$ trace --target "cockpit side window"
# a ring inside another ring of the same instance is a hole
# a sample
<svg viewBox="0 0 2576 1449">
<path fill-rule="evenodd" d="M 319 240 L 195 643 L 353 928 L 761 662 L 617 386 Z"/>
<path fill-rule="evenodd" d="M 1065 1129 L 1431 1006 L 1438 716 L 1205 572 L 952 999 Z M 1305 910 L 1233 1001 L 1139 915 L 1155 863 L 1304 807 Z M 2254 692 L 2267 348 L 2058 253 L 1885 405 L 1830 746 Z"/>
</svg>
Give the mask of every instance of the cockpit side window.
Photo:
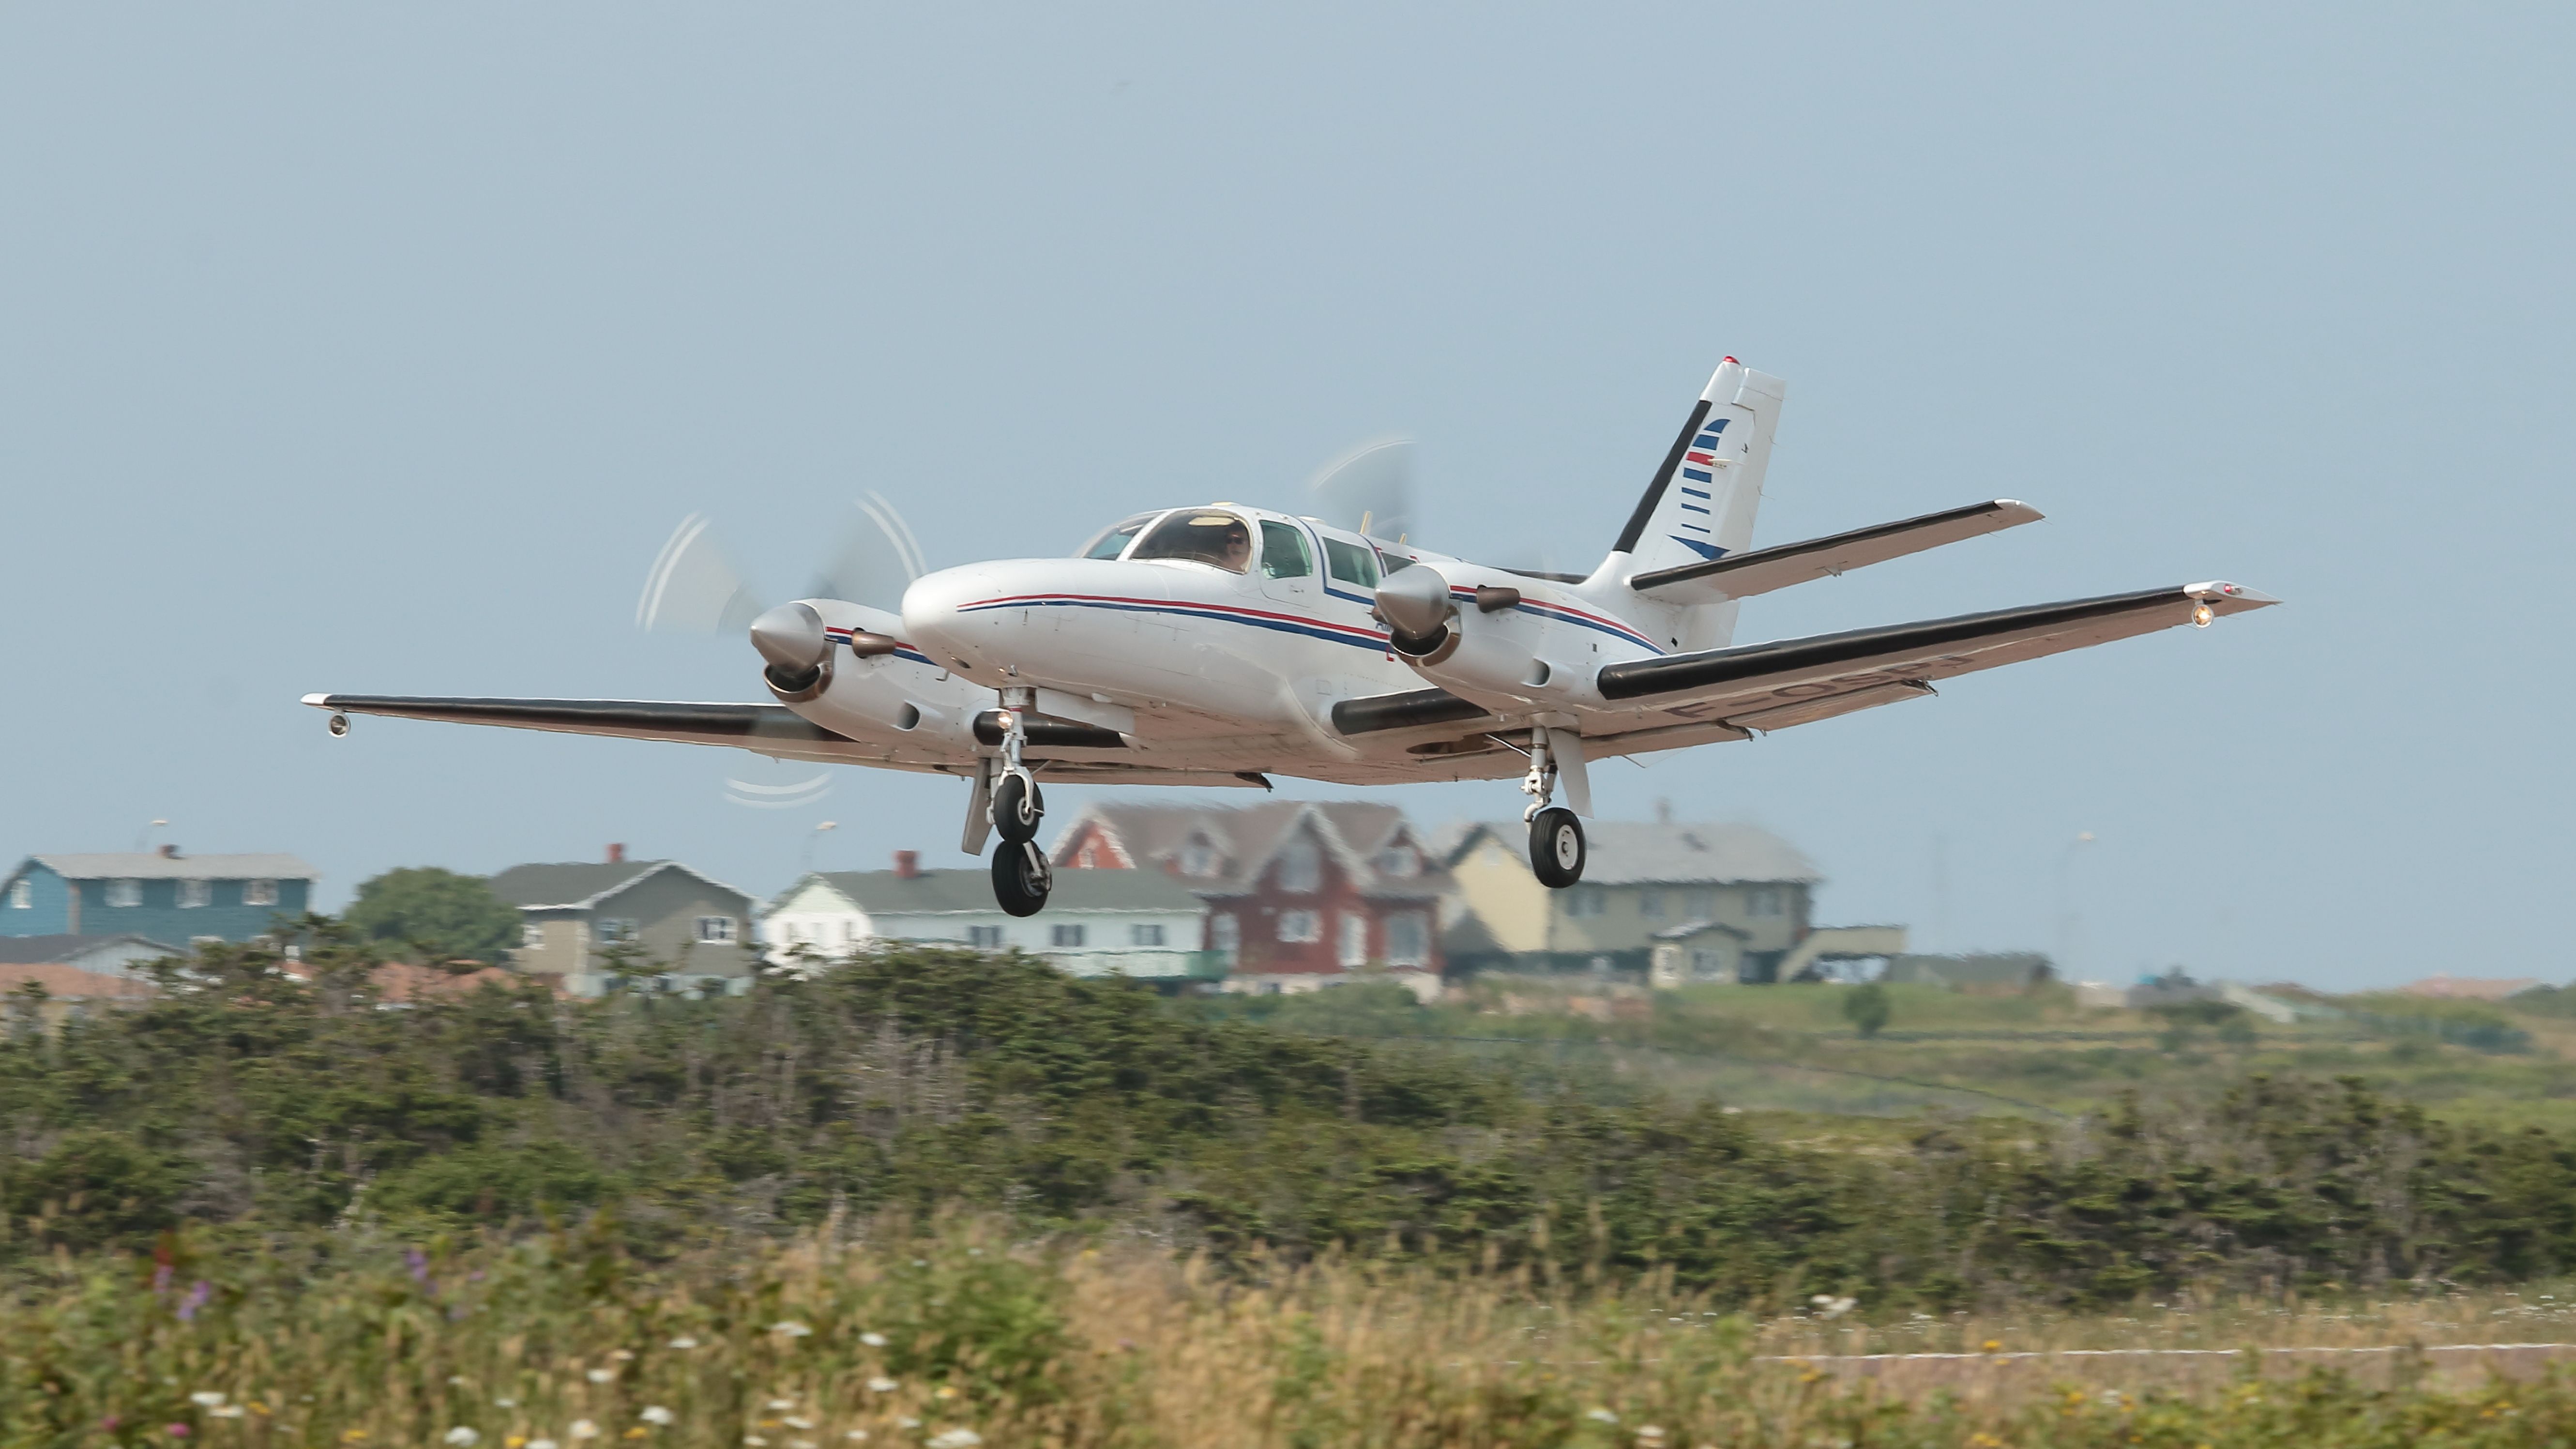
<svg viewBox="0 0 2576 1449">
<path fill-rule="evenodd" d="M 1130 560 L 1169 559 L 1203 563 L 1236 573 L 1246 572 L 1252 557 L 1252 535 L 1249 525 L 1237 515 L 1207 510 L 1181 510 L 1163 519 L 1135 546 Z"/>
<path fill-rule="evenodd" d="M 1314 571 L 1312 559 L 1302 531 L 1293 525 L 1264 519 L 1261 525 L 1262 537 L 1262 571 L 1268 578 L 1279 579 L 1310 577 Z"/>
<path fill-rule="evenodd" d="M 1323 540 L 1329 575 L 1334 580 L 1372 589 L 1379 580 L 1375 556 L 1367 546 L 1326 536 Z"/>
<path fill-rule="evenodd" d="M 1130 518 L 1096 535 L 1079 556 L 1083 558 L 1113 560 L 1119 557 L 1133 538 L 1158 515 L 1154 513 L 1143 513 Z"/>
</svg>

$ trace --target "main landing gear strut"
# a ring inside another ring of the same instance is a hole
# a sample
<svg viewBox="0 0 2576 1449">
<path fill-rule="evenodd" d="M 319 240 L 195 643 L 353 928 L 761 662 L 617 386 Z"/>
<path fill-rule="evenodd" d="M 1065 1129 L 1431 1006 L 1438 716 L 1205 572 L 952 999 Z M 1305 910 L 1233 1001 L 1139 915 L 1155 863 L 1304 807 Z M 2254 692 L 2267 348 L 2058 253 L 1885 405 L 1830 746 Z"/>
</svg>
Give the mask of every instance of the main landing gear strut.
<svg viewBox="0 0 2576 1449">
<path fill-rule="evenodd" d="M 983 772 L 969 810 L 967 829 L 970 850 L 980 850 L 985 826 L 1001 837 L 991 866 L 995 899 L 1005 912 L 1018 918 L 1034 915 L 1045 906 L 1052 886 L 1051 867 L 1035 841 L 1044 813 L 1043 796 L 1023 758 L 1027 737 L 1025 715 L 1034 709 L 1034 690 L 1023 687 L 1001 690 L 1002 712 L 1006 725 L 999 755 L 982 760 Z"/>
<path fill-rule="evenodd" d="M 1530 768 L 1520 787 L 1533 798 L 1523 815 L 1529 827 L 1529 853 L 1533 872 L 1542 885 L 1552 888 L 1567 888 L 1580 880 L 1587 860 L 1587 841 L 1576 810 L 1550 805 L 1559 778 L 1559 753 L 1569 756 L 1572 770 L 1567 781 L 1569 798 L 1588 808 L 1588 783 L 1583 776 L 1583 763 L 1571 731 L 1532 727 L 1529 754 Z"/>
</svg>

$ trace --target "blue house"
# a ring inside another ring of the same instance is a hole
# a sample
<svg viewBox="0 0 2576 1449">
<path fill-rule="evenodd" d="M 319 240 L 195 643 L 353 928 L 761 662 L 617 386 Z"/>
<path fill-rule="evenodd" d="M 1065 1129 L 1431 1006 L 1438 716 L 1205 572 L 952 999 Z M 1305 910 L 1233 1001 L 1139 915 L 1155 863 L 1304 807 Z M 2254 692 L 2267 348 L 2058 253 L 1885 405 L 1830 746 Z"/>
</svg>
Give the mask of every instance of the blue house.
<svg viewBox="0 0 2576 1449">
<path fill-rule="evenodd" d="M 278 916 L 299 917 L 307 911 L 318 871 L 285 853 L 184 856 L 173 845 L 154 853 L 51 854 L 29 857 L 0 881 L 0 937 L 135 935 L 181 947 L 205 940 L 246 941 L 267 933 Z"/>
</svg>

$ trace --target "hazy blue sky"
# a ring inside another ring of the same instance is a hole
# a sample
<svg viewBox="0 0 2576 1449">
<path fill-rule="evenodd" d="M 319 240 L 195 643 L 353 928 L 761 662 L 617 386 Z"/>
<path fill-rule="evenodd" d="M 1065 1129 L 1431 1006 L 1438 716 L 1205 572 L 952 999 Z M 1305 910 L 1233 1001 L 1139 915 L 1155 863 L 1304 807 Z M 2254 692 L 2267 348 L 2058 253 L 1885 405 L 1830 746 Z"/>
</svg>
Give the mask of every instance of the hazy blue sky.
<svg viewBox="0 0 2576 1449">
<path fill-rule="evenodd" d="M 2565 978 L 2571 510 L 2567 439 L 2576 21 L 2564 7 L 1335 7 L 514 5 L 214 7 L 13 4 L 0 11 L 1 853 L 130 847 L 154 816 L 191 850 L 297 850 L 323 868 L 328 902 L 386 866 L 593 858 L 611 840 L 768 892 L 799 863 L 872 868 L 902 845 L 955 865 L 962 785 L 845 770 L 817 808 L 763 813 L 724 802 L 724 778 L 781 779 L 741 753 L 369 720 L 338 742 L 295 699 L 307 690 L 762 699 L 745 645 L 636 635 L 632 605 L 653 552 L 683 513 L 708 509 L 785 591 L 802 585 L 856 492 L 881 489 L 908 514 L 934 564 L 1063 550 L 1132 507 L 1221 497 L 1285 504 L 1316 463 L 1392 428 L 1419 437 L 1429 545 L 1595 562 L 1717 359 L 1730 352 L 1792 384 L 1757 540 L 1773 543 L 2000 495 L 2034 501 L 2050 522 L 1748 604 L 1740 641 L 2225 576 L 2286 596 L 2287 608 L 1957 681 L 1937 700 L 1594 773 L 1606 812 L 1759 820 L 1825 864 L 1824 921 L 1904 921 L 1932 948 L 2056 947 L 2060 893 L 2080 912 L 2076 971 L 2119 980 L 2156 966 L 2342 987 L 2444 971 Z M 1424 823 L 1518 811 L 1499 782 L 1393 792 Z"/>
</svg>

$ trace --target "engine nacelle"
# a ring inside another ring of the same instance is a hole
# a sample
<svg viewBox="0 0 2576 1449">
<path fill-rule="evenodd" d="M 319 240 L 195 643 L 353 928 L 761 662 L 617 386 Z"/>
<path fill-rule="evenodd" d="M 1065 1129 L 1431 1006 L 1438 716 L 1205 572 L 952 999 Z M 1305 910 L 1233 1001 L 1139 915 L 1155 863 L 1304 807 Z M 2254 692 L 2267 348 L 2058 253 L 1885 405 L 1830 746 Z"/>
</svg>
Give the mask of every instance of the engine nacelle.
<svg viewBox="0 0 2576 1449">
<path fill-rule="evenodd" d="M 1601 659 L 1592 645 L 1554 618 L 1565 610 L 1545 584 L 1474 565 L 1444 563 L 1440 568 L 1419 562 L 1387 576 L 1376 593 L 1379 617 L 1390 629 L 1390 649 L 1428 681 L 1464 698 L 1502 711 L 1601 704 L 1592 681 Z"/>
</svg>

